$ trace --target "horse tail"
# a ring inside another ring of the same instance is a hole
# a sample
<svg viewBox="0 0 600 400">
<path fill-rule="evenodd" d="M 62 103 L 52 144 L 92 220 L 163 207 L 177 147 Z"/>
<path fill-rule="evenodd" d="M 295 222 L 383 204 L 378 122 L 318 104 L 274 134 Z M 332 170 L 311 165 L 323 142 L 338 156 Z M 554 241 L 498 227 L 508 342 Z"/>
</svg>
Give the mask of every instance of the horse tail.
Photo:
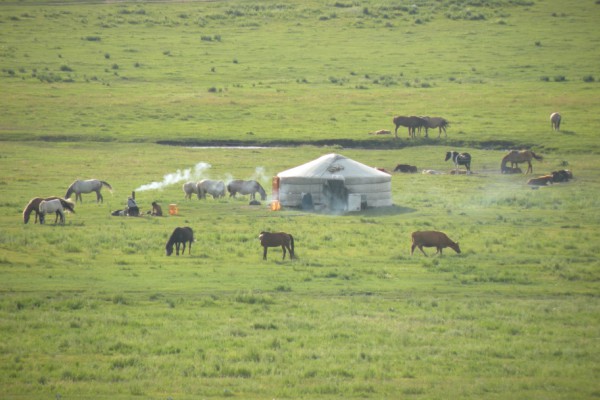
<svg viewBox="0 0 600 400">
<path fill-rule="evenodd" d="M 67 199 L 59 199 L 63 207 L 69 211 L 70 212 L 75 213 L 74 206 L 75 206 L 73 202 Z"/>
<path fill-rule="evenodd" d="M 112 187 L 108 182 L 104 181 L 100 181 L 101 183 L 101 185 L 106 186 L 108 190 L 112 193 Z"/>
<path fill-rule="evenodd" d="M 294 248 L 294 239 L 292 235 L 290 234 L 288 234 L 290 239 L 290 245 L 291 251 L 290 258 L 294 258 L 295 257 Z"/>
<path fill-rule="evenodd" d="M 536 160 L 541 161 L 543 160 L 543 156 L 540 156 L 536 155 L 532 150 L 531 153 L 532 155 Z"/>
</svg>

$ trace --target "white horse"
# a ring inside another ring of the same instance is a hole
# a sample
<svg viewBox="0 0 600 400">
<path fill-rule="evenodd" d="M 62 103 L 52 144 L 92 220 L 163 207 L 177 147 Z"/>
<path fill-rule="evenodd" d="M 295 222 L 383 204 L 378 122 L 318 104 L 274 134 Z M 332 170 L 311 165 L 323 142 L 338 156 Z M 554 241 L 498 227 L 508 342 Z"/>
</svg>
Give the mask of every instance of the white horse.
<svg viewBox="0 0 600 400">
<path fill-rule="evenodd" d="M 198 183 L 190 181 L 185 183 L 184 183 L 182 188 L 185 194 L 185 198 L 187 199 L 191 199 L 192 194 L 196 193 L 200 199 L 197 184 Z"/>
<path fill-rule="evenodd" d="M 54 199 L 50 200 L 42 200 L 39 205 L 39 210 L 40 224 L 45 224 L 45 215 L 48 213 L 57 213 L 57 217 L 60 216 L 60 222 L 64 225 L 65 221 L 65 217 L 64 212 L 65 208 L 70 211 L 74 213 L 74 207 L 73 203 L 68 200 L 58 199 Z M 55 225 L 57 221 L 55 218 Z"/>
<path fill-rule="evenodd" d="M 262 186 L 258 182 L 254 180 L 245 181 L 243 180 L 233 180 L 227 185 L 227 189 L 231 197 L 235 197 L 236 193 L 239 193 L 243 195 L 247 195 L 249 194 L 252 200 L 255 200 L 255 196 L 257 192 L 261 195 L 261 199 L 264 201 L 266 198 L 266 193 Z"/>
<path fill-rule="evenodd" d="M 101 188 L 105 185 L 112 194 L 112 189 L 111 185 L 104 181 L 93 179 L 89 180 L 75 180 L 69 187 L 65 196 L 65 199 L 69 199 L 74 192 L 76 195 L 76 201 L 78 200 L 82 203 L 82 198 L 81 194 L 83 193 L 88 194 L 86 193 L 96 192 L 97 198 L 97 203 L 103 202 L 103 197 L 100 192 Z"/>
<path fill-rule="evenodd" d="M 198 198 L 206 198 L 207 193 L 213 196 L 214 199 L 224 197 L 225 195 L 225 185 L 223 181 L 219 181 L 213 180 L 205 179 L 198 182 L 197 187 Z"/>
<path fill-rule="evenodd" d="M 561 116 L 558 112 L 555 112 L 550 115 L 550 117 L 551 125 L 553 130 L 558 131 L 560 130 Z"/>
</svg>

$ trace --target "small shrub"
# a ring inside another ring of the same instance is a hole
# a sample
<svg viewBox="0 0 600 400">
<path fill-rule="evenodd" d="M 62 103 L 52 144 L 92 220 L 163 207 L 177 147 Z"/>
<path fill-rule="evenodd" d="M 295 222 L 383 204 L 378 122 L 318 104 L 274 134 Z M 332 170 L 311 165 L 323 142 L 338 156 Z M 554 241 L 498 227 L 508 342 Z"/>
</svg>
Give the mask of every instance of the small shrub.
<svg viewBox="0 0 600 400">
<path fill-rule="evenodd" d="M 97 36 L 86 36 L 84 39 L 84 40 L 89 41 L 101 41 L 101 37 Z"/>
<path fill-rule="evenodd" d="M 594 82 L 595 80 L 595 78 L 593 76 L 589 75 L 585 76 L 583 78 L 584 83 L 585 82 Z"/>
<path fill-rule="evenodd" d="M 61 71 L 66 72 L 70 72 L 74 71 L 70 67 L 66 65 L 62 65 L 60 68 Z"/>
<path fill-rule="evenodd" d="M 208 92 L 211 93 L 215 93 L 217 92 L 217 88 L 213 87 L 212 87 L 208 89 Z"/>
<path fill-rule="evenodd" d="M 565 76 L 561 75 L 558 75 L 554 77 L 554 81 L 557 82 L 563 82 L 567 80 Z"/>
<path fill-rule="evenodd" d="M 110 54 L 109 53 L 105 53 L 104 55 L 105 59 L 110 59 Z"/>
<path fill-rule="evenodd" d="M 540 77 L 540 80 L 545 82 L 549 82 L 550 80 L 551 79 L 547 76 L 544 76 Z"/>
<path fill-rule="evenodd" d="M 118 64 L 113 64 L 111 68 L 114 70 L 118 70 L 119 68 Z"/>
<path fill-rule="evenodd" d="M 541 42 L 540 41 L 536 41 L 535 44 L 536 45 L 534 46 L 541 47 Z"/>
</svg>

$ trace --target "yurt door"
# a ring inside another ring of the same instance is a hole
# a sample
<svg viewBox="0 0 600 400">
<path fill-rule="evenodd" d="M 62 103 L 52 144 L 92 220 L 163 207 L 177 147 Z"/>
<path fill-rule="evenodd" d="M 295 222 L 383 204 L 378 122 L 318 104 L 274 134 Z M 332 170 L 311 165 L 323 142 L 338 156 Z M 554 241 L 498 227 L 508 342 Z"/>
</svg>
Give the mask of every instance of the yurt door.
<svg viewBox="0 0 600 400">
<path fill-rule="evenodd" d="M 329 209 L 333 211 L 345 211 L 347 208 L 347 203 L 348 191 L 345 185 L 344 180 L 328 180 L 325 186 L 324 191 L 325 196 L 327 204 Z"/>
</svg>

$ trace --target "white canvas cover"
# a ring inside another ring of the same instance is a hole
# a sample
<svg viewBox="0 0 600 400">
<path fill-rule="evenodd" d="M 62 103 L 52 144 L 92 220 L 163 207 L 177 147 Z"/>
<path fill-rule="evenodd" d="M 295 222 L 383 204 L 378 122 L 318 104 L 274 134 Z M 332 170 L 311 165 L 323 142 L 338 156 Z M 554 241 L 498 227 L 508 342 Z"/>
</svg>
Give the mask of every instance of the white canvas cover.
<svg viewBox="0 0 600 400">
<path fill-rule="evenodd" d="M 279 173 L 279 200 L 282 205 L 295 207 L 301 205 L 303 194 L 310 193 L 314 204 L 327 204 L 326 187 L 329 181 L 343 181 L 348 194 L 360 194 L 367 207 L 392 206 L 391 183 L 391 176 L 388 174 L 338 154 L 331 153 L 297 167 Z"/>
</svg>

